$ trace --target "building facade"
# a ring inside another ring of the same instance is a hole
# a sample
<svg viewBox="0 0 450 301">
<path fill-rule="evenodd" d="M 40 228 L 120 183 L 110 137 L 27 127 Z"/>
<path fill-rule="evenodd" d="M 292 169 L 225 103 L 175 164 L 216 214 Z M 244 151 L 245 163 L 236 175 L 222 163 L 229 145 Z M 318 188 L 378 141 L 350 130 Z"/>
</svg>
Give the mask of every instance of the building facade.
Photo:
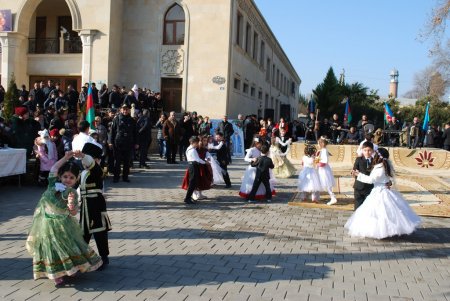
<svg viewBox="0 0 450 301">
<path fill-rule="evenodd" d="M 13 18 L 12 32 L 0 32 L 1 52 L 1 83 L 6 86 L 13 72 L 17 83 L 29 86 L 37 80 L 53 79 L 60 82 L 64 89 L 69 83 L 79 87 L 85 82 L 117 84 L 129 87 L 135 85 L 161 91 L 166 111 L 196 111 L 217 119 L 227 113 L 233 119 L 239 114 L 256 114 L 262 117 L 283 117 L 292 119 L 297 116 L 298 93 L 301 80 L 253 0 L 113 0 L 0 0 L 0 9 L 11 10 Z"/>
</svg>

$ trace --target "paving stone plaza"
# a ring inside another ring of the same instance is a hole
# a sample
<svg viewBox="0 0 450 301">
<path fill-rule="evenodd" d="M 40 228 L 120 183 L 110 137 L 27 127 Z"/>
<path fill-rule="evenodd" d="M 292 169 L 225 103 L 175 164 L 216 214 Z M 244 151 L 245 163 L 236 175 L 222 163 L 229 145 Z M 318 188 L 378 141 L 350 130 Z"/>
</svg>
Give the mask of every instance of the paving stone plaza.
<svg viewBox="0 0 450 301">
<path fill-rule="evenodd" d="M 380 240 L 349 238 L 342 227 L 352 212 L 315 208 L 306 208 L 287 205 L 295 193 L 296 179 L 279 180 L 276 188 L 278 193 L 271 203 L 248 204 L 238 197 L 239 185 L 245 166 L 243 160 L 235 160 L 230 167 L 232 189 L 217 187 L 205 193 L 209 199 L 188 207 L 182 201 L 186 191 L 179 189 L 186 165 L 165 165 L 164 161 L 152 160 L 150 170 L 135 169 L 130 177 L 131 183 L 121 182 L 113 185 L 111 179 L 106 179 L 109 214 L 114 228 L 109 234 L 111 255 L 110 264 L 106 270 L 78 275 L 61 288 L 55 288 L 53 282 L 47 279 L 32 280 L 31 258 L 25 250 L 25 239 L 31 223 L 33 211 L 43 190 L 31 185 L 19 187 L 12 184 L 2 184 L 0 190 L 0 300 L 255 300 L 378 300 L 402 301 L 411 300 L 450 300 L 450 218 L 423 218 L 423 227 L 410 236 Z"/>
</svg>

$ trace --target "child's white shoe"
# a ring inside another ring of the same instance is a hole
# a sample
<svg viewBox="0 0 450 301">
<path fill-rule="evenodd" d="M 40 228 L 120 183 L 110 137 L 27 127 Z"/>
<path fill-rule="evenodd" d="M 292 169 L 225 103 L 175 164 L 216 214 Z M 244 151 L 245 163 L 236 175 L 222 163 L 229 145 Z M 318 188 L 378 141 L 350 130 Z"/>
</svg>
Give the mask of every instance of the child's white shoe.
<svg viewBox="0 0 450 301">
<path fill-rule="evenodd" d="M 336 198 L 332 198 L 328 203 L 327 201 L 327 205 L 330 205 L 328 206 L 333 205 L 337 203 L 337 199 Z"/>
<path fill-rule="evenodd" d="M 192 199 L 196 201 L 199 199 L 199 192 L 198 191 L 194 191 L 192 195 Z"/>
</svg>

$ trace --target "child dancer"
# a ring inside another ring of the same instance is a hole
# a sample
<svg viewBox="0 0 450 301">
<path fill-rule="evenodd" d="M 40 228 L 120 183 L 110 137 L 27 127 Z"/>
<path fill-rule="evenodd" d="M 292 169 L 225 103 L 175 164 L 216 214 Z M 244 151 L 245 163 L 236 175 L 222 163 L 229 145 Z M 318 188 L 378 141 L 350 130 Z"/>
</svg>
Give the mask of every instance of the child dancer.
<svg viewBox="0 0 450 301">
<path fill-rule="evenodd" d="M 57 162 L 58 158 L 58 154 L 57 149 L 55 143 L 51 139 L 48 131 L 45 129 L 37 133 L 41 136 L 35 139 L 35 151 L 36 155 L 40 162 L 40 170 L 39 174 L 38 183 L 41 186 L 47 186 L 48 182 L 49 173 L 52 166 Z"/>
<path fill-rule="evenodd" d="M 358 170 L 361 174 L 369 175 L 371 170 L 372 166 L 374 151 L 374 146 L 371 141 L 367 141 L 363 143 L 361 148 L 362 152 L 362 156 L 357 157 L 354 163 L 353 170 Z M 354 210 L 361 206 L 373 188 L 373 184 L 369 184 L 359 181 L 356 178 L 353 186 L 354 190 Z"/>
<path fill-rule="evenodd" d="M 225 172 L 227 176 L 228 175 L 227 171 L 222 168 L 220 163 L 218 162 L 219 158 L 219 152 L 224 144 L 222 140 L 215 146 L 213 143 L 213 139 L 212 136 L 209 136 L 208 141 L 208 151 L 211 152 L 216 152 L 217 161 L 211 154 L 210 158 L 210 162 L 213 174 L 213 184 L 215 185 L 220 184 L 224 184 L 225 182 Z M 229 176 L 226 185 L 230 184 L 231 186 L 231 183 L 229 183 Z M 226 168 L 228 160 L 229 159 L 226 159 L 225 168 Z M 221 139 L 219 138 L 221 137 L 216 135 L 217 139 Z M 222 138 L 223 140 L 223 136 L 222 134 Z M 224 150 L 226 149 L 225 147 Z"/>
<path fill-rule="evenodd" d="M 77 195 L 73 187 L 77 182 L 79 170 L 76 164 L 67 161 L 72 157 L 73 152 L 67 152 L 63 158 L 55 163 L 50 171 L 48 188 L 43 194 L 34 213 L 32 225 L 26 243 L 26 247 L 33 259 L 33 273 L 34 279 L 45 277 L 54 280 L 57 286 L 63 284 L 63 276 L 70 276 L 78 272 L 89 272 L 98 269 L 102 264 L 102 260 L 89 246 L 84 240 L 82 232 L 77 221 L 74 217 L 77 213 Z"/>
<path fill-rule="evenodd" d="M 188 169 L 186 170 L 185 179 L 184 177 L 182 188 L 188 190 L 184 199 L 184 202 L 188 204 L 195 204 L 192 199 L 193 192 L 198 186 L 199 168 L 199 164 L 205 164 L 207 163 L 198 156 L 197 150 L 199 142 L 199 138 L 197 136 L 193 136 L 189 139 L 190 145 L 186 151 L 186 158 L 188 162 Z"/>
<path fill-rule="evenodd" d="M 328 141 L 323 135 L 318 142 L 320 150 L 317 160 L 318 160 L 318 171 L 320 182 L 321 182 L 322 190 L 328 192 L 331 199 L 326 205 L 332 205 L 337 203 L 337 199 L 336 199 L 332 189 L 335 184 L 334 176 L 331 168 L 328 161 L 328 152 L 326 148 Z"/>
<path fill-rule="evenodd" d="M 213 173 L 212 168 L 210 164 L 199 165 L 199 178 L 197 183 L 198 185 L 196 189 L 193 194 L 193 199 L 196 200 L 206 199 L 207 197 L 203 195 L 202 191 L 209 190 L 213 182 Z M 201 159 L 210 163 L 212 158 L 210 153 L 209 153 L 207 148 L 208 140 L 207 136 L 199 136 L 199 144 L 197 150 L 198 155 Z"/>
<path fill-rule="evenodd" d="M 358 181 L 370 184 L 374 184 L 374 187 L 364 202 L 353 214 L 347 222 L 345 226 L 351 236 L 366 237 L 381 239 L 397 235 L 411 234 L 420 225 L 421 220 L 410 207 L 399 192 L 389 188 L 386 184 L 390 182 L 394 175 L 392 166 L 389 160 L 389 152 L 384 148 L 379 148 L 374 157 L 373 162 L 373 168 L 369 176 L 365 175 L 357 170 L 353 172 Z"/>
<path fill-rule="evenodd" d="M 256 172 L 256 168 L 249 164 L 244 174 L 241 185 L 239 195 L 244 198 L 248 197 L 252 189 L 255 178 Z M 260 150 L 263 144 L 259 137 L 255 137 L 253 143 L 252 148 L 248 149 L 244 160 L 249 163 L 255 162 L 257 158 L 261 156 L 261 152 Z M 266 191 L 264 186 L 260 185 L 253 199 L 263 199 L 266 195 Z M 275 191 L 273 185 L 274 180 L 271 174 L 270 185 L 272 195 L 275 195 Z"/>
<path fill-rule="evenodd" d="M 102 259 L 103 263 L 102 269 L 106 267 L 109 263 L 109 255 L 108 232 L 112 229 L 110 220 L 107 213 L 106 202 L 103 192 L 104 173 L 100 165 L 103 152 L 100 144 L 88 143 L 83 146 L 82 164 L 85 170 L 81 173 L 80 185 L 81 203 L 80 224 L 84 234 L 84 239 L 88 244 L 93 234 L 97 246 L 98 252 Z"/>
<path fill-rule="evenodd" d="M 271 202 L 272 195 L 271 190 L 270 181 L 269 183 L 270 177 L 270 169 L 274 169 L 274 165 L 271 159 L 267 155 L 269 151 L 269 147 L 266 143 L 261 146 L 261 156 L 256 159 L 256 161 L 251 162 L 251 166 L 256 169 L 255 175 L 255 179 L 253 183 L 251 191 L 247 198 L 247 202 L 253 202 L 257 191 L 262 183 L 265 188 L 265 197 L 267 202 Z"/>
<path fill-rule="evenodd" d="M 296 170 L 295 168 L 286 157 L 289 150 L 288 146 L 292 140 L 290 139 L 284 144 L 279 137 L 272 137 L 271 139 L 270 156 L 275 166 L 273 170 L 273 174 L 277 177 L 282 178 L 288 178 L 295 174 Z M 287 146 L 286 151 L 282 151 L 283 144 Z M 280 131 L 284 131 L 282 128 Z"/>
<path fill-rule="evenodd" d="M 306 198 L 306 193 L 311 193 L 312 202 L 317 203 L 320 196 L 320 192 L 322 188 L 317 170 L 315 169 L 314 164 L 316 149 L 314 145 L 309 145 L 307 144 L 304 151 L 305 153 L 302 160 L 303 169 L 301 171 L 298 178 L 298 190 L 300 193 L 300 197 L 303 202 Z"/>
<path fill-rule="evenodd" d="M 360 143 L 356 152 L 358 157 L 362 157 L 363 155 L 363 144 L 366 142 L 371 142 L 373 146 L 372 149 L 375 151 L 379 150 L 378 149 L 378 145 L 373 142 L 374 136 L 372 133 L 369 133 L 364 136 L 365 139 Z M 371 154 L 374 155 L 375 153 Z"/>
<path fill-rule="evenodd" d="M 229 149 L 224 142 L 224 137 L 222 133 L 218 132 L 215 136 L 216 140 L 219 144 L 214 148 L 216 148 L 217 160 L 222 171 L 223 179 L 226 185 L 225 188 L 231 188 L 231 183 L 229 175 L 227 169 L 227 167 L 230 163 L 229 157 L 230 159 Z"/>
</svg>

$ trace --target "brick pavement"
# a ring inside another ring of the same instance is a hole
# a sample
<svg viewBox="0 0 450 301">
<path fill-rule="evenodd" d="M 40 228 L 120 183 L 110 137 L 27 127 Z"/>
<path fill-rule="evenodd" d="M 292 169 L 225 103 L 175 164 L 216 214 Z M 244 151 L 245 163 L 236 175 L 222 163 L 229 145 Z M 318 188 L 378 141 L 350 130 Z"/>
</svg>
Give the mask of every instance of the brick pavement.
<svg viewBox="0 0 450 301">
<path fill-rule="evenodd" d="M 295 187 L 295 179 L 281 180 L 276 189 L 280 192 L 271 204 L 246 204 L 237 195 L 241 176 L 245 167 L 242 161 L 236 159 L 230 170 L 234 189 L 215 188 L 205 193 L 210 198 L 195 206 L 188 207 L 181 203 L 185 192 L 179 189 L 185 165 L 167 166 L 160 161 L 152 161 L 150 170 L 137 170 L 130 175 L 131 183 L 119 183 L 114 185 L 107 179 L 108 203 L 113 229 L 110 233 L 111 265 L 104 271 L 82 274 L 72 280 L 63 288 L 56 289 L 50 280 L 32 280 L 31 260 L 24 247 L 27 229 L 30 225 L 32 213 L 42 190 L 35 187 L 0 186 L 0 299 L 5 300 L 268 300 L 415 300 L 450 300 L 450 219 L 424 218 L 424 227 L 409 237 L 393 238 L 380 241 L 350 238 L 345 234 L 343 226 L 351 212 L 287 206 Z"/>
</svg>

